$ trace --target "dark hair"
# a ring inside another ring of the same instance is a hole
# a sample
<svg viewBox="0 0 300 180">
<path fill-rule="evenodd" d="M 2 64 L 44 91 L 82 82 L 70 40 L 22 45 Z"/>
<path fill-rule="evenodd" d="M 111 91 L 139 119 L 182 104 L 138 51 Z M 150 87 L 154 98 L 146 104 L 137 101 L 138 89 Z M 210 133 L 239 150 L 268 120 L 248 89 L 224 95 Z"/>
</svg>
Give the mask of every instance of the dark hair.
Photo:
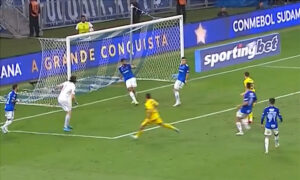
<svg viewBox="0 0 300 180">
<path fill-rule="evenodd" d="M 252 83 L 247 83 L 246 85 L 247 89 L 251 89 L 252 85 Z"/>
<path fill-rule="evenodd" d="M 86 16 L 85 15 L 81 15 L 81 18 L 84 18 L 82 17 L 86 18 Z"/>
<path fill-rule="evenodd" d="M 12 85 L 12 89 L 15 90 L 18 86 L 19 85 L 16 84 Z"/>
<path fill-rule="evenodd" d="M 274 105 L 275 103 L 275 98 L 270 98 L 269 101 L 270 104 Z"/>
<path fill-rule="evenodd" d="M 75 76 L 71 76 L 69 81 L 75 83 L 77 82 L 77 77 Z"/>
<path fill-rule="evenodd" d="M 184 58 L 186 61 L 186 58 L 184 57 L 180 58 L 183 60 Z"/>
<path fill-rule="evenodd" d="M 127 61 L 125 60 L 127 59 L 123 58 L 119 61 L 122 62 Z"/>
<path fill-rule="evenodd" d="M 150 93 L 146 93 L 146 98 L 149 99 L 151 98 L 151 94 Z"/>
<path fill-rule="evenodd" d="M 248 76 L 249 78 L 250 74 L 249 72 L 245 72 L 244 74 L 247 78 Z"/>
</svg>

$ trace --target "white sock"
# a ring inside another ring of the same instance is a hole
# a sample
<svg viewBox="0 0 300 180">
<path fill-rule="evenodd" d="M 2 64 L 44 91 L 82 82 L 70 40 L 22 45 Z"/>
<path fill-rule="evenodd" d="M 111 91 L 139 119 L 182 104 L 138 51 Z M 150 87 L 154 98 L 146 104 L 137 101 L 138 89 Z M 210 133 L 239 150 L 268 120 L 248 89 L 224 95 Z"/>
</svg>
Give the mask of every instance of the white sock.
<svg viewBox="0 0 300 180">
<path fill-rule="evenodd" d="M 66 114 L 65 119 L 64 128 L 68 128 L 70 120 L 70 115 L 68 114 Z"/>
<path fill-rule="evenodd" d="M 236 126 L 239 132 L 242 132 L 242 127 L 241 122 L 236 122 Z"/>
<path fill-rule="evenodd" d="M 249 122 L 248 124 L 248 119 L 246 118 L 244 119 L 242 119 L 242 124 L 244 127 L 244 128 L 248 130 L 249 128 L 250 130 Z"/>
<path fill-rule="evenodd" d="M 12 123 L 12 120 L 7 120 L 3 126 L 1 127 L 6 128 Z"/>
<path fill-rule="evenodd" d="M 279 135 L 278 135 L 276 136 L 275 137 L 275 144 L 279 144 Z"/>
<path fill-rule="evenodd" d="M 265 152 L 268 152 L 269 142 L 269 137 L 265 137 Z"/>
<path fill-rule="evenodd" d="M 174 91 L 175 99 L 176 99 L 176 103 L 180 103 L 180 96 L 178 91 Z"/>
<path fill-rule="evenodd" d="M 129 93 L 129 94 L 132 99 L 136 104 L 137 102 L 135 95 L 131 90 Z"/>
</svg>

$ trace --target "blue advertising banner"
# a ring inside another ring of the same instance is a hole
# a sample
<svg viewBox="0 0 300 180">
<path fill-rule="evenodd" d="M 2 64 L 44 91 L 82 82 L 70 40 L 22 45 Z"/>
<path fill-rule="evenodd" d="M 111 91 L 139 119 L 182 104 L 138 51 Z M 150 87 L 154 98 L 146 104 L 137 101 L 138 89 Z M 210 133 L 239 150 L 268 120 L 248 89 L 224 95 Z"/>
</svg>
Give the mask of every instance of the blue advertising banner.
<svg viewBox="0 0 300 180">
<path fill-rule="evenodd" d="M 248 35 L 261 33 L 294 26 L 300 25 L 300 3 L 290 4 L 291 5 L 282 6 L 270 9 L 254 11 L 249 13 L 232 16 L 205 21 L 191 24 L 187 24 L 184 29 L 184 36 L 185 48 L 193 47 L 225 40 Z"/>
<path fill-rule="evenodd" d="M 170 27 L 162 29 L 133 34 L 133 38 L 132 42 L 129 41 L 129 35 L 128 33 L 109 39 L 93 40 L 89 37 L 85 39 L 81 39 L 77 41 L 78 46 L 71 46 L 71 56 L 70 54 L 72 72 L 96 67 L 105 66 L 117 63 L 122 58 L 129 59 L 131 42 L 133 48 L 132 53 L 132 57 L 136 59 L 154 55 L 161 54 L 172 51 L 180 51 L 179 34 L 179 27 Z M 67 63 L 65 50 L 59 49 L 52 49 L 50 53 L 45 53 L 44 57 L 42 57 L 42 53 L 37 53 L 0 60 L 1 73 L 0 80 L 0 86 L 15 83 L 58 75 L 59 74 L 66 74 L 67 70 L 66 69 Z M 173 37 L 177 34 L 177 38 Z"/>
<path fill-rule="evenodd" d="M 265 36 L 250 39 L 217 46 L 212 47 L 204 49 L 200 49 L 195 51 L 195 71 L 198 72 L 208 71 L 214 69 L 220 68 L 236 64 L 238 64 L 263 58 L 265 57 L 272 56 L 280 54 L 280 37 L 278 33 L 276 34 L 272 34 Z"/>
<path fill-rule="evenodd" d="M 29 54 L 27 55 L 9 58 L 0 60 L 1 73 L 0 80 L 0 86 L 17 83 L 25 81 L 29 81 L 31 80 L 38 79 L 39 75 L 39 69 L 41 65 L 41 61 L 42 57 L 41 58 L 41 53 L 32 53 L 34 54 Z"/>
</svg>

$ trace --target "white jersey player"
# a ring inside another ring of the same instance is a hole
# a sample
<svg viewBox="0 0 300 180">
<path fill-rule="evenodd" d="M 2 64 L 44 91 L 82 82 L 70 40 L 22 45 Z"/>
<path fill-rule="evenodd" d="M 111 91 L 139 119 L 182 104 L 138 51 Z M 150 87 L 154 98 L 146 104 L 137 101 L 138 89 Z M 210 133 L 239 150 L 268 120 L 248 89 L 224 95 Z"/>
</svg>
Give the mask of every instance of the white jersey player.
<svg viewBox="0 0 300 180">
<path fill-rule="evenodd" d="M 74 100 L 75 104 L 78 104 L 75 99 L 75 91 L 76 87 L 75 86 L 76 80 L 76 76 L 71 76 L 70 80 L 63 83 L 58 86 L 61 88 L 62 88 L 60 93 L 58 97 L 58 102 L 59 104 L 66 113 L 64 126 L 63 130 L 66 132 L 70 132 L 72 128 L 69 124 L 70 124 L 71 113 L 72 107 L 72 100 Z"/>
</svg>

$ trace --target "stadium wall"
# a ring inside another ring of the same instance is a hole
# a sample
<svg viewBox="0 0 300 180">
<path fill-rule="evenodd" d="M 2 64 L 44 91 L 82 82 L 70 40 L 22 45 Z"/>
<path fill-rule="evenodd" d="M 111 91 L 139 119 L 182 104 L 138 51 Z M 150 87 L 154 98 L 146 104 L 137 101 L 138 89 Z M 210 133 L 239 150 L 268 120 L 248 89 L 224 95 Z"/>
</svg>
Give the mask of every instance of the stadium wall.
<svg viewBox="0 0 300 180">
<path fill-rule="evenodd" d="M 265 32 L 300 25 L 300 3 L 297 3 L 270 9 L 261 10 L 244 14 L 194 23 L 185 25 L 184 30 L 184 38 L 185 48 L 195 47 L 199 47 L 205 44 L 215 43 L 216 42 L 243 36 Z M 2 59 L 0 61 L 1 73 L 0 80 L 1 78 L 0 86 L 32 80 L 39 79 L 39 68 L 43 65 L 45 69 L 58 68 L 66 68 L 63 62 L 63 58 L 57 58 L 51 57 L 42 61 L 41 51 L 37 53 Z M 163 41 L 171 41 L 167 35 L 160 34 L 161 44 Z M 160 52 L 160 46 L 154 46 L 153 52 Z M 78 63 L 86 63 L 90 62 L 89 56 L 85 61 L 78 60 Z M 112 41 L 111 47 L 118 47 L 117 41 Z M 114 59 L 118 59 L 118 53 L 115 53 L 115 55 L 108 57 Z M 99 54 L 99 58 L 106 58 L 100 53 L 94 53 Z M 102 50 L 102 47 L 98 47 L 94 49 Z M 124 54 L 126 57 L 128 54 Z"/>
<path fill-rule="evenodd" d="M 44 29 L 62 27 L 74 25 L 79 21 L 81 15 L 85 15 L 89 21 L 96 22 L 106 21 L 116 19 L 128 18 L 130 9 L 130 0 L 39 0 L 41 4 L 41 28 Z M 139 0 L 139 8 L 148 13 L 154 14 L 158 13 L 173 12 L 176 7 L 176 0 Z M 199 8 L 200 7 L 207 7 L 211 6 L 215 4 L 215 0 L 188 0 L 186 5 L 187 9 Z M 10 4 L 20 10 L 24 15 L 28 16 L 28 0 L 5 0 Z"/>
</svg>

